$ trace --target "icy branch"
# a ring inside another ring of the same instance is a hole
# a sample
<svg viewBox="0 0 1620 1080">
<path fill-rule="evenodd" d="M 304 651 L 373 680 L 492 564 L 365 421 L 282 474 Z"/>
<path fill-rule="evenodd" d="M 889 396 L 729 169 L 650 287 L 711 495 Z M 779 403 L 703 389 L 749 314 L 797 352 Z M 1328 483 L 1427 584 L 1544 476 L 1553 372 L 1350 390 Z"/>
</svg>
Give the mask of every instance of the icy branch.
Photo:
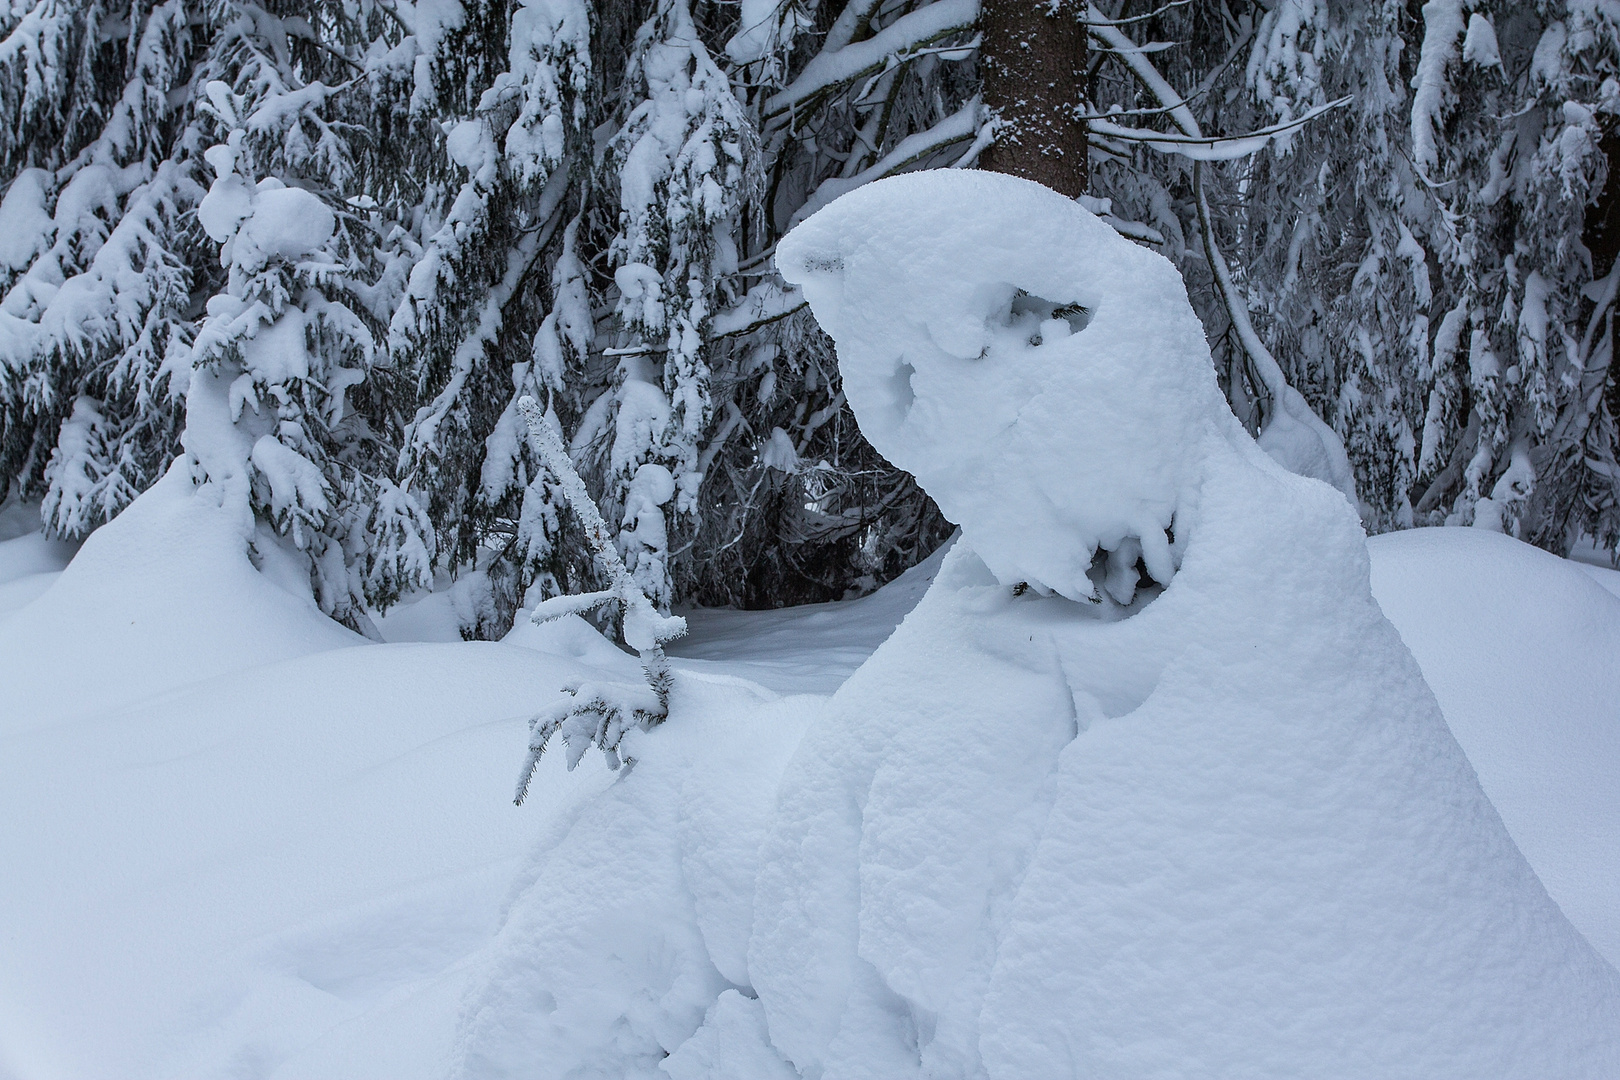
<svg viewBox="0 0 1620 1080">
<path fill-rule="evenodd" d="M 616 547 L 609 528 L 575 468 L 559 436 L 534 398 L 525 395 L 515 404 L 527 427 L 530 450 L 557 479 L 598 563 L 608 574 L 611 587 L 600 592 L 552 599 L 537 605 L 533 618 L 539 623 L 616 602 L 621 605 L 624 640 L 639 654 L 647 684 L 591 683 L 569 690 L 569 697 L 532 717 L 529 752 L 517 786 L 515 803 L 523 803 L 536 766 L 553 736 L 561 733 L 568 752 L 568 767 L 572 770 L 589 744 L 598 746 L 614 770 L 622 764 L 618 745 L 631 728 L 650 729 L 666 719 L 672 677 L 661 645 L 687 632 L 684 618 L 660 614 L 631 576 Z"/>
<path fill-rule="evenodd" d="M 582 615 L 618 600 L 618 595 L 613 589 L 594 592 L 552 597 L 538 603 L 532 613 L 532 621 L 538 624 L 552 621 L 572 615 Z"/>
</svg>

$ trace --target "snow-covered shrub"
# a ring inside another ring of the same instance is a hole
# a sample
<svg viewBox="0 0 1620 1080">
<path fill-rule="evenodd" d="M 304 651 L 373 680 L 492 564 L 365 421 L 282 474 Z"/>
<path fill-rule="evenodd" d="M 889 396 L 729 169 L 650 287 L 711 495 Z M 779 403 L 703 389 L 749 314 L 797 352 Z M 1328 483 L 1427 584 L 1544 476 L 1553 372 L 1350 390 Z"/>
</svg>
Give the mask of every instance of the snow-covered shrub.
<svg viewBox="0 0 1620 1080">
<path fill-rule="evenodd" d="M 314 596 L 322 610 L 355 629 L 370 629 L 367 607 L 386 607 L 403 589 L 431 581 L 432 533 L 421 508 L 387 476 L 386 447 L 378 447 L 359 401 L 379 357 L 372 331 L 345 299 L 356 264 L 341 252 L 337 216 L 317 194 L 254 173 L 239 115 L 243 103 L 224 83 L 210 84 L 213 106 L 230 135 L 204 155 L 217 176 L 197 209 L 198 221 L 218 245 L 227 274 L 224 290 L 212 297 L 187 359 L 185 447 L 198 481 L 239 516 L 245 536 L 254 537 L 257 518 L 306 558 Z"/>
<path fill-rule="evenodd" d="M 568 698 L 530 718 L 530 751 L 519 777 L 515 802 L 524 802 L 535 769 L 553 737 L 561 736 L 571 771 L 591 745 L 599 748 L 613 770 L 630 760 L 620 753 L 621 742 L 631 730 L 649 731 L 668 716 L 672 677 L 662 646 L 687 632 L 684 618 L 659 614 L 642 586 L 620 556 L 610 530 L 575 469 L 555 429 L 555 416 L 548 416 L 531 396 L 516 402 L 535 456 L 552 476 L 579 520 L 598 564 L 609 580 L 609 588 L 594 593 L 554 596 L 535 603 L 531 619 L 539 624 L 612 606 L 627 644 L 637 651 L 646 683 L 593 682 L 567 688 Z"/>
</svg>

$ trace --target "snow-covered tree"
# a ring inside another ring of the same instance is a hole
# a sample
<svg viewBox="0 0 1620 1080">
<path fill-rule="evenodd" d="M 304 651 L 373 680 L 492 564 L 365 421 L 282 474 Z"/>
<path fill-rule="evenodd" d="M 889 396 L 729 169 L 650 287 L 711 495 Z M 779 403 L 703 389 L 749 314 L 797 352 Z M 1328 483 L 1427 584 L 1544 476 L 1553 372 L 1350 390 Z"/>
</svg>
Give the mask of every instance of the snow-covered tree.
<svg viewBox="0 0 1620 1080">
<path fill-rule="evenodd" d="M 387 347 L 401 367 L 414 372 L 419 405 L 405 432 L 399 466 L 424 492 L 448 562 L 485 573 L 480 607 L 493 622 L 485 632 L 503 631 L 528 585 L 539 579 L 548 595 L 589 573 L 590 557 L 562 546 L 561 504 L 552 479 L 526 451 L 514 402 L 526 394 L 549 400 L 562 416 L 572 418 L 577 411 L 579 374 L 595 332 L 578 253 L 579 222 L 589 178 L 593 74 L 591 59 L 592 12 L 582 0 L 536 0 L 514 7 L 509 26 L 500 8 L 453 4 L 435 25 L 418 21 L 412 113 L 443 126 L 441 166 L 423 204 L 422 251 L 391 318 Z"/>
<path fill-rule="evenodd" d="M 308 561 L 327 609 L 352 622 L 432 571 L 461 578 L 471 636 L 502 634 L 521 605 L 606 585 L 554 475 L 524 441 L 515 402 L 530 395 L 550 411 L 637 584 L 660 607 L 679 602 L 767 605 L 833 598 L 877 584 L 928 553 L 951 529 L 925 494 L 872 450 L 852 424 L 830 343 L 772 264 L 777 239 L 822 206 L 873 179 L 915 169 L 1062 163 L 1070 187 L 1118 230 L 1176 260 L 1208 331 L 1229 403 L 1272 454 L 1355 495 L 1370 529 L 1443 522 L 1500 527 L 1558 551 L 1580 534 L 1620 541 L 1620 495 L 1610 337 L 1616 196 L 1607 181 L 1620 101 L 1616 17 L 1598 0 L 1349 4 L 1319 0 L 1033 4 L 968 0 L 520 0 L 207 2 L 197 0 L 23 0 L 0 20 L 0 475 L 61 534 L 80 535 L 127 504 L 181 451 L 182 393 L 192 369 L 239 365 L 324 485 L 281 498 L 263 473 L 257 518 Z M 198 205 L 226 177 L 244 199 L 315 200 L 333 228 L 249 268 L 257 210 L 212 229 Z M 286 380 L 244 356 L 284 319 L 305 326 L 309 375 Z M 1089 161 L 1045 152 L 1086 134 Z M 233 426 L 261 415 L 230 406 Z"/>
<path fill-rule="evenodd" d="M 187 116 L 185 97 L 206 20 L 200 4 L 184 0 L 111 6 L 90 0 L 43 0 L 13 5 L 0 19 L 0 272 L 0 483 L 43 501 L 47 527 L 60 534 L 79 537 L 116 513 L 157 477 L 174 451 L 178 417 L 161 376 L 164 359 L 185 343 L 194 250 L 183 219 L 202 191 L 173 148 Z"/>
<path fill-rule="evenodd" d="M 899 571 L 942 539 L 947 527 L 905 476 L 885 466 L 857 436 L 843 403 L 830 348 L 769 262 L 775 238 L 816 206 L 876 174 L 960 158 L 984 125 L 966 74 L 941 96 L 937 72 L 969 62 L 974 5 L 950 3 L 919 18 L 856 4 L 836 16 L 816 51 L 802 47 L 816 27 L 808 7 L 667 2 L 607 7 L 538 0 L 513 10 L 501 62 L 496 51 L 458 46 L 486 20 L 470 5 L 432 31 L 417 27 L 423 75 L 412 106 L 444 124 L 449 183 L 427 204 L 422 257 L 390 325 L 390 352 L 417 375 L 421 405 L 402 452 L 402 466 L 426 496 L 447 557 L 482 576 L 488 632 L 498 632 L 537 582 L 542 596 L 601 585 L 547 471 L 520 440 L 513 402 L 525 393 L 547 402 L 569 435 L 574 459 L 618 532 L 619 549 L 641 587 L 662 606 L 677 598 L 762 604 L 832 596 Z M 924 120 L 940 129 L 913 139 Z"/>
</svg>

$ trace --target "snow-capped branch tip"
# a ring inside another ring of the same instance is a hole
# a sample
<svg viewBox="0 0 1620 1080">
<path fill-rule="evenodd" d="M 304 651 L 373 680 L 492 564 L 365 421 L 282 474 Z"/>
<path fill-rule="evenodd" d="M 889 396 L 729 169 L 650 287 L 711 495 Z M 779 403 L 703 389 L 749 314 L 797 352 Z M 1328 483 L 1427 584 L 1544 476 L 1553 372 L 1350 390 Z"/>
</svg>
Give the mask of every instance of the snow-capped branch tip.
<svg viewBox="0 0 1620 1080">
<path fill-rule="evenodd" d="M 566 750 L 568 769 L 573 769 L 591 744 L 601 749 L 610 767 L 616 770 L 630 761 L 619 753 L 620 740 L 632 729 L 650 730 L 666 719 L 673 680 L 662 645 L 686 633 L 684 618 L 660 614 L 632 577 L 614 543 L 613 536 L 544 410 L 532 396 L 523 396 L 515 405 L 525 424 L 529 448 L 558 481 L 594 555 L 609 577 L 609 588 L 597 592 L 551 598 L 537 605 L 531 618 L 539 624 L 614 603 L 621 605 L 623 639 L 639 654 L 646 684 L 592 683 L 566 689 L 567 697 L 536 714 L 530 721 L 531 738 L 513 801 L 520 806 L 525 801 L 535 768 L 552 738 L 561 733 Z"/>
</svg>

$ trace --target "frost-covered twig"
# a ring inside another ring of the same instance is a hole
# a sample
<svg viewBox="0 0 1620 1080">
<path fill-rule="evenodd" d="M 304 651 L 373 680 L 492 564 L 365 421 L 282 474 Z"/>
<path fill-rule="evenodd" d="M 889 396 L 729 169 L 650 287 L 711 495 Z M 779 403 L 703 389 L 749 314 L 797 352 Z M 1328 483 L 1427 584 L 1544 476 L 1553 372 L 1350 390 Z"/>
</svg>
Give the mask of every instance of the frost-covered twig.
<svg viewBox="0 0 1620 1080">
<path fill-rule="evenodd" d="M 533 621 L 544 622 L 615 603 L 621 604 L 623 639 L 639 653 L 646 684 L 588 683 L 567 689 L 570 697 L 536 714 L 530 721 L 531 734 L 529 752 L 519 780 L 514 801 L 521 805 L 526 796 L 533 773 L 550 740 L 560 733 L 566 749 L 568 769 L 574 768 L 589 745 L 599 746 L 612 769 L 620 768 L 619 744 L 631 728 L 650 729 L 666 719 L 672 677 L 661 645 L 686 633 L 685 619 L 660 614 L 631 576 L 614 543 L 613 536 L 575 468 L 558 435 L 533 397 L 523 396 L 515 404 L 527 427 L 529 448 L 558 481 L 585 534 L 589 547 L 609 577 L 610 588 L 593 593 L 553 598 L 535 606 Z"/>
</svg>

